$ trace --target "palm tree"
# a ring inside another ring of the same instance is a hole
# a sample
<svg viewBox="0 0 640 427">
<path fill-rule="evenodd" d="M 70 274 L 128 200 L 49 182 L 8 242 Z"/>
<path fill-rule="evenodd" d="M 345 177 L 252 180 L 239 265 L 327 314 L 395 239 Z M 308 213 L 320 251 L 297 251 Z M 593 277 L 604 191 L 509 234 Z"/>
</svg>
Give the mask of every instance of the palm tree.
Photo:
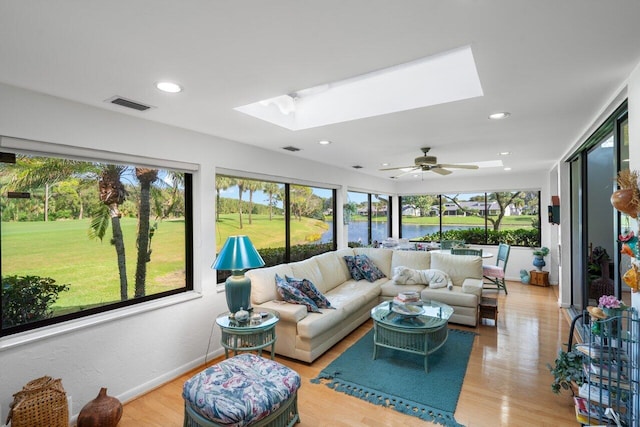
<svg viewBox="0 0 640 427">
<path fill-rule="evenodd" d="M 237 179 L 236 184 L 238 188 L 238 202 L 239 224 L 239 228 L 243 230 L 242 211 L 242 197 L 244 190 L 245 192 L 245 187 L 248 180 L 241 179 Z"/>
<path fill-rule="evenodd" d="M 262 189 L 268 196 L 269 215 L 269 219 L 271 222 L 273 215 L 273 208 L 275 200 L 274 196 L 280 191 L 278 184 L 271 182 L 264 182 Z"/>
<path fill-rule="evenodd" d="M 216 178 L 216 222 L 220 222 L 220 192 L 226 190 L 236 184 L 236 180 L 233 178 L 221 175 L 217 175 Z"/>
<path fill-rule="evenodd" d="M 19 155 L 16 163 L 13 168 L 15 174 L 10 183 L 6 186 L 6 191 L 33 190 L 44 187 L 44 221 L 48 221 L 49 211 L 49 204 L 51 197 L 51 187 L 57 183 L 68 179 L 75 174 L 89 173 L 97 171 L 89 163 L 65 159 L 53 158 L 45 158 Z"/>
<path fill-rule="evenodd" d="M 134 298 L 145 296 L 146 270 L 146 264 L 150 261 L 151 251 L 150 247 L 153 230 L 150 229 L 151 193 L 151 185 L 158 179 L 158 170 L 147 168 L 135 168 L 136 177 L 140 183 L 140 203 L 138 215 L 137 255 L 136 271 L 135 276 L 135 289 Z"/>
<path fill-rule="evenodd" d="M 262 183 L 258 181 L 250 180 L 245 180 L 245 188 L 249 193 L 249 204 L 248 215 L 249 223 L 251 226 L 252 222 L 253 199 L 253 193 L 258 190 L 262 189 Z"/>
<path fill-rule="evenodd" d="M 108 220 L 110 217 L 112 229 L 112 242 L 116 250 L 118 267 L 120 279 L 120 288 L 121 300 L 124 301 L 128 299 L 127 290 L 127 281 L 126 262 L 124 242 L 120 220 L 121 214 L 118 207 L 125 201 L 127 194 L 124 186 L 121 181 L 121 177 L 126 167 L 117 165 L 106 165 L 102 171 L 98 183 L 100 200 L 105 206 L 100 215 L 94 217 L 91 222 L 90 237 L 94 237 L 103 238 L 108 226 Z"/>
</svg>

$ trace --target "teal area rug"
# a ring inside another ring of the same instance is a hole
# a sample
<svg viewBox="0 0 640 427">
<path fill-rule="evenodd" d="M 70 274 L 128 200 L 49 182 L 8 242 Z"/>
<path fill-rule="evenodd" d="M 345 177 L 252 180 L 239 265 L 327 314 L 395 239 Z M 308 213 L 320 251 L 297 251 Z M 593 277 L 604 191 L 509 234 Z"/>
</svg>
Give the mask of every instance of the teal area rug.
<svg viewBox="0 0 640 427">
<path fill-rule="evenodd" d="M 424 373 L 424 358 L 418 355 L 386 348 L 379 348 L 377 359 L 373 361 L 373 330 L 370 331 L 329 365 L 311 383 L 323 383 L 333 389 L 359 398 L 378 405 L 389 407 L 406 414 L 447 426 L 462 426 L 454 420 L 454 414 L 465 374 L 474 339 L 475 333 L 450 329 L 448 339 L 444 346 L 429 356 L 429 373 Z"/>
</svg>

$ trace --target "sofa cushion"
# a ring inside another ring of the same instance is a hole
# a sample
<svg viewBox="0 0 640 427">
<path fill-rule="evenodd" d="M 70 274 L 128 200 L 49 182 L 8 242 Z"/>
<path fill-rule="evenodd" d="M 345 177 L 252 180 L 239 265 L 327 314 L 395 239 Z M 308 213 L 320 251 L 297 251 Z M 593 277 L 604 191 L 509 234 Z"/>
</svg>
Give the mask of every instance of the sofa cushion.
<svg viewBox="0 0 640 427">
<path fill-rule="evenodd" d="M 330 302 L 317 288 L 312 282 L 305 278 L 301 279 L 293 278 L 285 275 L 285 280 L 291 285 L 298 289 L 307 296 L 315 303 L 318 308 L 332 308 Z"/>
<path fill-rule="evenodd" d="M 427 301 L 432 300 L 444 303 L 454 307 L 462 306 L 463 307 L 475 307 L 477 310 L 478 303 L 478 299 L 477 295 L 463 292 L 461 286 L 454 286 L 450 289 L 446 288 L 441 288 L 435 289 L 427 287 L 421 291 L 421 297 L 423 301 Z"/>
<path fill-rule="evenodd" d="M 290 303 L 303 305 L 307 307 L 307 311 L 320 313 L 320 311 L 318 307 L 312 299 L 306 295 L 299 289 L 291 285 L 284 279 L 277 275 L 275 275 L 275 279 L 278 293 L 280 294 L 283 300 Z"/>
<path fill-rule="evenodd" d="M 425 284 L 403 285 L 398 285 L 395 281 L 391 280 L 382 284 L 380 288 L 380 295 L 383 299 L 387 299 L 392 298 L 396 296 L 401 292 L 408 292 L 413 291 L 420 292 L 425 288 Z"/>
<path fill-rule="evenodd" d="M 424 251 L 401 251 L 397 250 L 393 251 L 391 267 L 392 271 L 397 267 L 402 266 L 418 270 L 422 270 L 431 268 L 431 256 L 430 252 Z"/>
<path fill-rule="evenodd" d="M 315 256 L 316 261 L 322 276 L 322 282 L 313 282 L 321 292 L 325 293 L 342 283 L 352 278 L 343 257 L 344 255 L 353 255 L 353 251 L 350 247 L 342 250 L 328 252 Z"/>
<path fill-rule="evenodd" d="M 275 276 L 277 273 L 281 277 L 285 277 L 285 275 L 293 276 L 293 272 L 288 264 L 281 264 L 271 267 L 254 269 L 246 272 L 245 274 L 251 281 L 251 298 L 252 304 L 261 304 L 273 300 L 282 300 L 278 293 L 275 282 Z"/>
<path fill-rule="evenodd" d="M 375 262 L 366 255 L 356 255 L 355 260 L 355 265 L 360 271 L 364 279 L 370 282 L 375 282 L 375 281 L 386 277 L 386 275 L 376 266 Z"/>
<path fill-rule="evenodd" d="M 456 255 L 437 253 L 431 253 L 431 268 L 447 272 L 455 286 L 461 286 L 466 278 L 482 279 L 482 258 L 477 256 L 463 255 Z"/>
<path fill-rule="evenodd" d="M 288 275 L 292 277 L 302 278 L 306 278 L 314 283 L 319 284 L 323 282 L 323 277 L 319 266 L 316 258 L 314 257 L 308 259 L 296 262 L 290 263 L 289 265 L 293 274 Z"/>
<path fill-rule="evenodd" d="M 355 255 L 367 255 L 375 264 L 382 272 L 386 277 L 391 277 L 392 274 L 391 269 L 391 263 L 392 257 L 395 251 L 390 249 L 368 248 L 354 248 Z"/>
</svg>

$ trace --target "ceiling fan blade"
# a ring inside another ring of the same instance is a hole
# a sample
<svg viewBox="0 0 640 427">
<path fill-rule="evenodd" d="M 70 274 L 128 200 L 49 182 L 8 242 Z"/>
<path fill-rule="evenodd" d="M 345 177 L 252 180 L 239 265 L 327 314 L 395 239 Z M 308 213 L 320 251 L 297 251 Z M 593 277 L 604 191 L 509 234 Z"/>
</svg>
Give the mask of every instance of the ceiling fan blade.
<svg viewBox="0 0 640 427">
<path fill-rule="evenodd" d="M 414 173 L 420 170 L 420 168 L 415 167 L 410 170 L 406 171 L 404 171 L 401 173 L 392 177 L 393 178 L 397 178 L 410 174 Z"/>
<path fill-rule="evenodd" d="M 435 166 L 438 167 L 454 168 L 465 169 L 477 169 L 480 167 L 476 165 L 458 164 L 439 164 Z"/>
<path fill-rule="evenodd" d="M 397 167 L 389 168 L 379 169 L 379 171 L 388 171 L 392 170 L 409 169 L 417 169 L 417 166 L 413 165 L 411 166 Z"/>
<path fill-rule="evenodd" d="M 448 175 L 452 173 L 453 172 L 448 170 L 440 167 L 433 167 L 429 169 L 431 171 L 437 173 L 441 175 Z M 439 166 L 444 166 L 442 165 L 436 165 Z"/>
</svg>

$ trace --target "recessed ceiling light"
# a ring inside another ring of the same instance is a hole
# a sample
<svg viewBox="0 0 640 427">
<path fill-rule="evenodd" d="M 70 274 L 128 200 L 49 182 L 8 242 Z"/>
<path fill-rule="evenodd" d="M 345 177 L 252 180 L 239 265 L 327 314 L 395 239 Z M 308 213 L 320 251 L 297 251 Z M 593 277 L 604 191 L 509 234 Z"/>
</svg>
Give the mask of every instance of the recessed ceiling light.
<svg viewBox="0 0 640 427">
<path fill-rule="evenodd" d="M 504 152 L 499 152 L 498 155 L 501 156 L 507 156 L 511 154 L 511 152 L 507 151 L 502 151 Z"/>
<path fill-rule="evenodd" d="M 382 165 L 380 166 L 386 166 L 384 167 L 391 165 L 389 163 L 385 162 L 380 164 Z"/>
<path fill-rule="evenodd" d="M 497 112 L 499 113 L 494 113 L 489 115 L 488 118 L 493 120 L 497 120 L 506 118 L 510 116 L 510 113 L 508 112 Z"/>
<path fill-rule="evenodd" d="M 505 167 L 504 170 L 506 171 L 510 171 L 513 169 L 510 167 Z"/>
<path fill-rule="evenodd" d="M 321 145 L 328 145 L 332 143 L 331 141 L 327 140 L 320 140 L 318 143 Z"/>
<path fill-rule="evenodd" d="M 178 93 L 182 91 L 182 87 L 179 85 L 175 83 L 166 81 L 164 81 L 156 83 L 156 88 L 164 92 L 171 93 Z"/>
</svg>

